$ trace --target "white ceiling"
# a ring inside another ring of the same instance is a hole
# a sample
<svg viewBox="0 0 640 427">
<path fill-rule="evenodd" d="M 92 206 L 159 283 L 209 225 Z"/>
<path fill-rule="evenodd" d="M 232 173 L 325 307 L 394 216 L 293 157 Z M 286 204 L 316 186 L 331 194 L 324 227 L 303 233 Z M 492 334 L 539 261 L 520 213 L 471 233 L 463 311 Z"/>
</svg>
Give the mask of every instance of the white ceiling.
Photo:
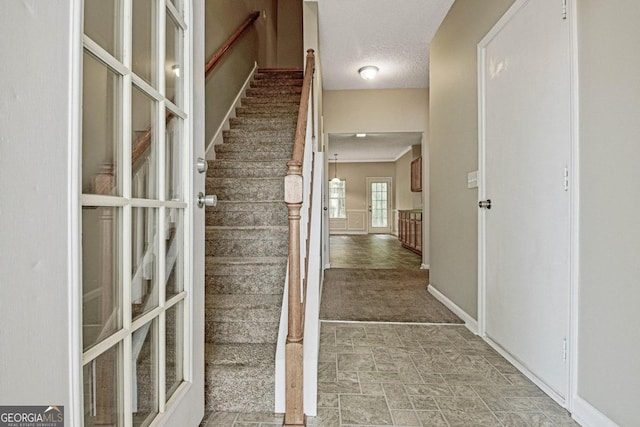
<svg viewBox="0 0 640 427">
<path fill-rule="evenodd" d="M 421 144 L 422 138 L 422 133 L 418 132 L 404 132 L 402 133 L 368 133 L 366 137 L 362 138 L 357 138 L 354 133 L 346 134 L 329 134 L 329 143 L 328 147 L 327 158 L 331 164 L 334 160 L 334 154 L 338 154 L 337 158 L 338 163 L 347 162 L 394 162 L 411 149 L 411 146 Z"/>
<path fill-rule="evenodd" d="M 320 49 L 323 77 L 323 89 L 330 90 L 375 89 L 400 88 L 428 88 L 428 75 L 429 43 L 455 0 L 317 0 L 319 12 Z M 359 77 L 357 70 L 364 65 L 375 65 L 381 70 L 373 81 L 365 81 Z"/>
</svg>

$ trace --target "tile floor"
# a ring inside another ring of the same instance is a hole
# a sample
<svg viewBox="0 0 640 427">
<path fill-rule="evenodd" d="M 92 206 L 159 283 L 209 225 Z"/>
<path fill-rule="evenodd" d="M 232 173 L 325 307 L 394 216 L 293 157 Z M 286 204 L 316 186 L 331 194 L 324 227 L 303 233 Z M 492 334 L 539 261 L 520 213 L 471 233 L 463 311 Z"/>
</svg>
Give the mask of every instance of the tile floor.
<svg viewBox="0 0 640 427">
<path fill-rule="evenodd" d="M 440 326 L 401 324 L 323 322 L 321 332 L 318 396 L 318 416 L 308 419 L 309 426 L 378 426 L 382 425 L 464 427 L 494 426 L 499 427 L 559 427 L 578 426 L 565 411 L 478 337 L 469 332 L 464 326 Z M 239 426 L 264 427 L 282 423 L 282 417 L 274 414 L 252 415 L 217 413 L 206 416 L 202 426 Z"/>
<path fill-rule="evenodd" d="M 383 234 L 370 234 L 368 235 L 330 235 L 330 263 L 332 268 L 395 269 L 420 269 L 422 257 L 402 247 L 396 236 Z"/>
</svg>

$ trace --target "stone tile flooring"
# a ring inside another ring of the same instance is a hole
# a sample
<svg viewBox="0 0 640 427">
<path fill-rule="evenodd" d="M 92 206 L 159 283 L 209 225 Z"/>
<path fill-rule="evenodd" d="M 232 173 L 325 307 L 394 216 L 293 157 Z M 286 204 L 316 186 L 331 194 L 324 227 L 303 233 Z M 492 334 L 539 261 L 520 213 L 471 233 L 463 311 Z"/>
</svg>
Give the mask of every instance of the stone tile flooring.
<svg viewBox="0 0 640 427">
<path fill-rule="evenodd" d="M 420 269 L 422 257 L 402 247 L 396 236 L 383 234 L 370 234 L 368 235 L 330 235 L 330 260 L 331 268 L 400 269 Z"/>
<path fill-rule="evenodd" d="M 463 427 L 559 427 L 578 426 L 565 411 L 478 337 L 469 332 L 464 326 L 443 326 L 371 323 L 347 323 L 323 322 L 321 332 L 318 396 L 318 416 L 308 418 L 308 425 L 317 427 L 326 426 L 377 426 L 382 425 Z M 235 414 L 219 413 L 206 416 L 202 426 L 239 426 L 264 427 L 282 423 L 282 416 L 270 414 Z"/>
</svg>

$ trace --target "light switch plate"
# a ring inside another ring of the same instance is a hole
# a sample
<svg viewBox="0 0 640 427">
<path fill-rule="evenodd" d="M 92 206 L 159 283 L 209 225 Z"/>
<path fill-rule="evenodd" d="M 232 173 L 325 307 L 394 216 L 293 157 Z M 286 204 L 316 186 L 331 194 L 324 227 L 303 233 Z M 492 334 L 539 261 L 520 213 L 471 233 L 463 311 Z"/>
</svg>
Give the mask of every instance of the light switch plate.
<svg viewBox="0 0 640 427">
<path fill-rule="evenodd" d="M 477 188 L 478 186 L 478 171 L 474 171 L 467 174 L 467 188 L 471 189 L 473 188 Z"/>
</svg>

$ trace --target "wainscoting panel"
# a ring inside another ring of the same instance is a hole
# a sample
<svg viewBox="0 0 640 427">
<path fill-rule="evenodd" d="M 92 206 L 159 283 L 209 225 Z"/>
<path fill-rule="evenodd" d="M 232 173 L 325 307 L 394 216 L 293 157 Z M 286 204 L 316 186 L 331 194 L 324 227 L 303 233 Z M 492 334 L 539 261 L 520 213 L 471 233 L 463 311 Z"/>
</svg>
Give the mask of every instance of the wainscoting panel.
<svg viewBox="0 0 640 427">
<path fill-rule="evenodd" d="M 347 217 L 344 219 L 329 219 L 329 230 L 330 234 L 367 234 L 367 210 L 347 210 Z"/>
</svg>

